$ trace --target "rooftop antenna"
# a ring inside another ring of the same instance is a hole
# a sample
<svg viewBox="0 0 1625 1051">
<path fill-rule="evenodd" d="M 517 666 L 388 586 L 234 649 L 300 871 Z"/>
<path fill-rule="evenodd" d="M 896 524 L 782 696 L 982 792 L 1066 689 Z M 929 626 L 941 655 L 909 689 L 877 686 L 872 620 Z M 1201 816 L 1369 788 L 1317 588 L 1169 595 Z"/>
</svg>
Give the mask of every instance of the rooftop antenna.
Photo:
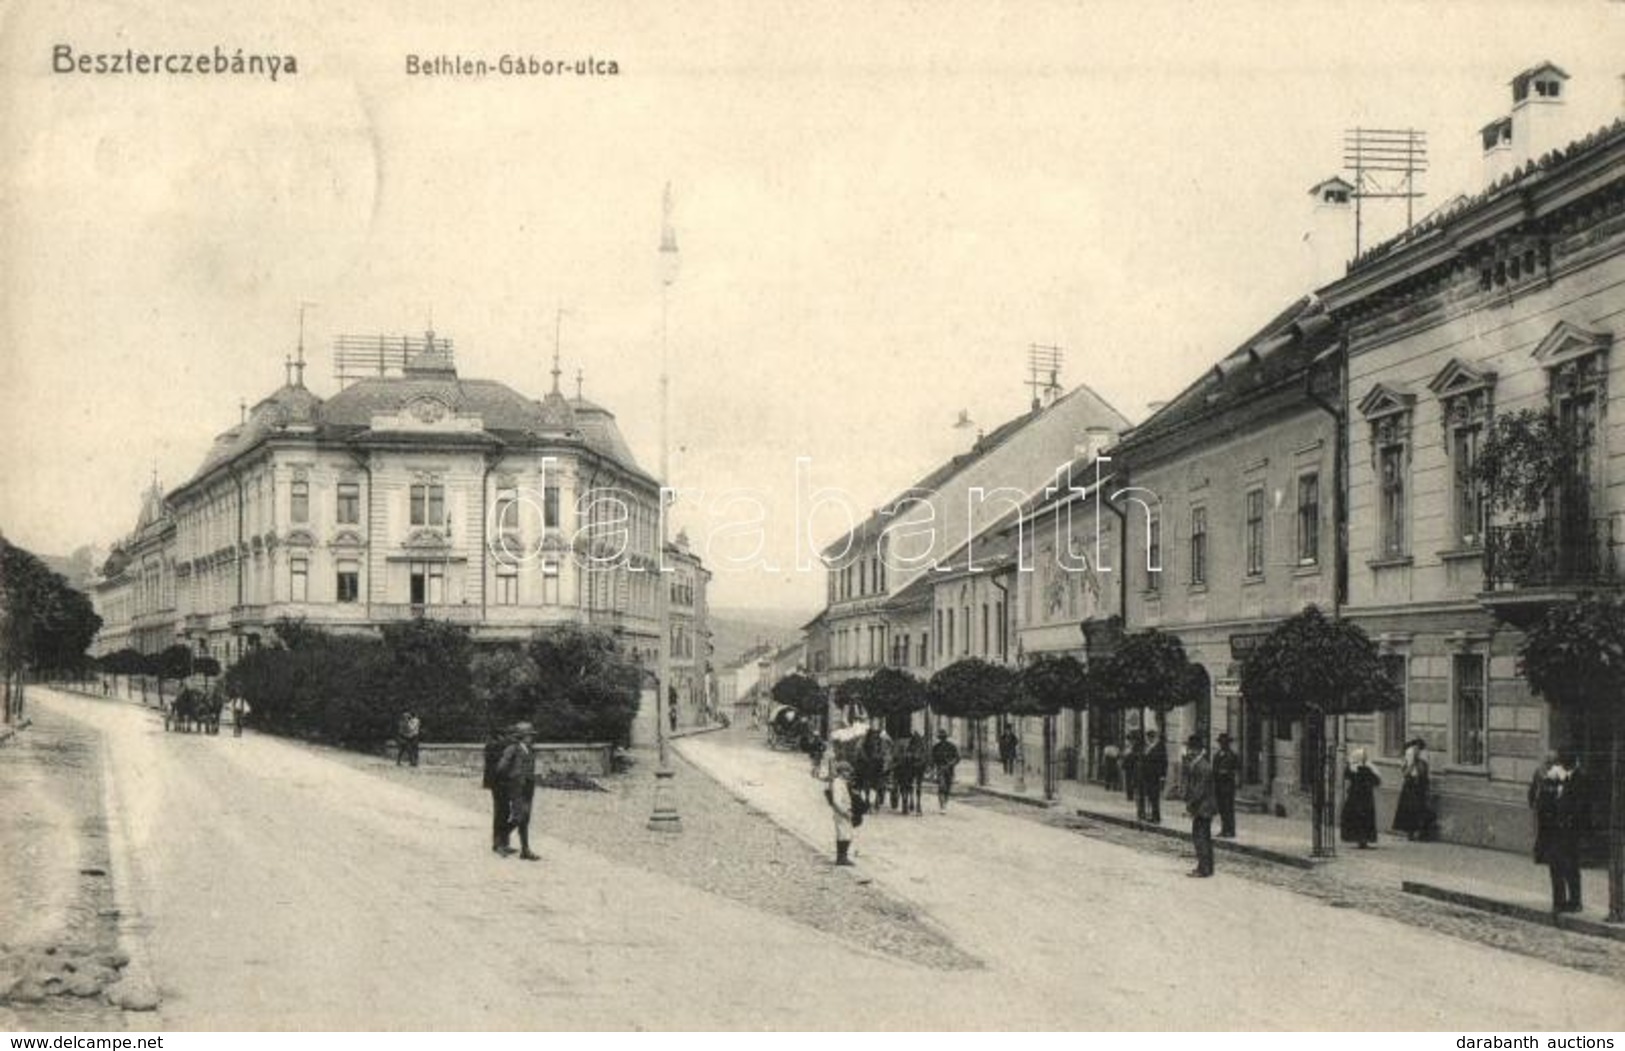
<svg viewBox="0 0 1625 1051">
<path fill-rule="evenodd" d="M 1059 390 L 1059 373 L 1064 355 L 1063 349 L 1056 345 L 1044 345 L 1033 343 L 1028 348 L 1029 379 L 1024 383 L 1032 389 L 1031 408 L 1036 411 L 1043 405 L 1042 396 L 1045 392 Z"/>
<path fill-rule="evenodd" d="M 1362 200 L 1367 199 L 1404 199 L 1406 203 L 1406 228 L 1413 226 L 1415 201 L 1426 195 L 1415 188 L 1415 176 L 1428 170 L 1426 131 L 1414 129 L 1374 129 L 1358 127 L 1344 131 L 1344 165 L 1352 172 L 1354 189 L 1351 194 L 1355 202 L 1355 257 L 1359 257 L 1362 240 Z"/>
</svg>

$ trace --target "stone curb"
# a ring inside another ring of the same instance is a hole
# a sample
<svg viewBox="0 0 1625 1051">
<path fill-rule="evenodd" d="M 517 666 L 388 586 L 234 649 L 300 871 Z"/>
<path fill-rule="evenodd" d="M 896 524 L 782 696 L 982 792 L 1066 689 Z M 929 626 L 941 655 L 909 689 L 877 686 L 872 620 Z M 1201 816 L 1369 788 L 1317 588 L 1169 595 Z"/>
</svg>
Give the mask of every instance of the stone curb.
<svg viewBox="0 0 1625 1051">
<path fill-rule="evenodd" d="M 1323 862 L 1319 859 L 1290 854 L 1267 848 L 1216 837 L 1212 840 L 1217 851 L 1246 855 L 1263 860 L 1304 870 L 1313 870 Z M 1079 816 L 1117 826 L 1160 835 L 1189 842 L 1190 834 L 1171 827 L 1146 823 L 1133 818 L 1127 818 L 1114 814 L 1077 808 L 1075 812 Z"/>
<path fill-rule="evenodd" d="M 668 741 L 680 740 L 684 738 L 722 731 L 731 727 L 719 724 L 710 726 L 688 728 L 670 732 L 666 735 Z"/>
<path fill-rule="evenodd" d="M 1558 914 L 1524 905 L 1506 902 L 1465 892 L 1452 890 L 1421 882 L 1408 880 L 1401 883 L 1402 891 L 1418 896 L 1581 934 L 1625 942 L 1625 925 L 1613 925 L 1570 915 Z"/>
<path fill-rule="evenodd" d="M 1060 805 L 1057 800 L 1046 800 L 1008 790 L 986 786 L 972 785 L 965 786 L 971 791 L 1006 801 L 1030 806 L 1042 809 L 1052 809 Z"/>
</svg>

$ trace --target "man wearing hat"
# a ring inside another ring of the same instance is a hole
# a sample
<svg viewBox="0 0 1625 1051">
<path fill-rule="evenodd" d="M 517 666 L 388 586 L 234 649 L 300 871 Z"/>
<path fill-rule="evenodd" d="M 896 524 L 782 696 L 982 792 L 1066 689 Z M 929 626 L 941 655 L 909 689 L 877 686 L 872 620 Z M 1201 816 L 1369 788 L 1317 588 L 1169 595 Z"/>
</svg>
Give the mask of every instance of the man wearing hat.
<svg viewBox="0 0 1625 1051">
<path fill-rule="evenodd" d="M 938 728 L 936 735 L 937 739 L 930 752 L 931 765 L 936 772 L 939 806 L 939 811 L 945 811 L 951 792 L 955 768 L 960 760 L 960 752 L 949 738 L 949 731 L 945 728 Z"/>
<path fill-rule="evenodd" d="M 1217 739 L 1219 750 L 1212 757 L 1212 770 L 1217 808 L 1221 823 L 1220 838 L 1236 838 L 1235 814 L 1235 801 L 1240 769 L 1240 757 L 1231 747 L 1231 736 L 1227 733 L 1221 733 Z"/>
<path fill-rule="evenodd" d="M 1187 874 L 1192 877 L 1211 877 L 1214 873 L 1214 850 L 1212 838 L 1212 819 L 1217 810 L 1213 766 L 1208 756 L 1205 743 L 1197 734 L 1191 734 L 1186 740 L 1186 754 L 1188 758 L 1185 792 L 1187 814 L 1192 818 L 1192 841 L 1196 853 L 1197 867 Z"/>
<path fill-rule="evenodd" d="M 482 786 L 492 793 L 492 851 L 506 857 L 515 852 L 509 844 L 510 833 L 508 823 L 510 811 L 507 787 L 498 772 L 502 758 L 512 741 L 512 727 L 493 727 L 484 748 L 484 771 Z"/>
<path fill-rule="evenodd" d="M 520 840 L 520 858 L 529 861 L 540 860 L 531 850 L 528 836 L 536 779 L 535 775 L 534 728 L 529 722 L 520 722 L 513 727 L 513 740 L 504 751 L 498 764 L 497 775 L 508 797 L 509 813 L 506 829 L 510 832 L 517 829 Z"/>
</svg>

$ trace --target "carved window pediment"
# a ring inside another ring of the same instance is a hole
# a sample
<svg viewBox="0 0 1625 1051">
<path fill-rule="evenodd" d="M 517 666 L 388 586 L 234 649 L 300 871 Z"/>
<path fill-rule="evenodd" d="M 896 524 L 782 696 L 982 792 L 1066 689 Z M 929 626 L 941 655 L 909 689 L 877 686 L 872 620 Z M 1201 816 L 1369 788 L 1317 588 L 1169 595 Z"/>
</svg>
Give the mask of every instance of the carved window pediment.
<svg viewBox="0 0 1625 1051">
<path fill-rule="evenodd" d="M 418 528 L 411 531 L 404 540 L 403 547 L 412 550 L 426 550 L 443 551 L 449 548 L 449 543 L 446 537 L 433 529 Z"/>
<path fill-rule="evenodd" d="M 336 533 L 331 542 L 331 547 L 362 547 L 366 543 L 358 532 L 346 529 Z"/>
<path fill-rule="evenodd" d="M 1606 352 L 1612 344 L 1612 333 L 1585 329 L 1568 321 L 1560 321 L 1534 349 L 1532 354 L 1546 369 L 1554 369 L 1579 359 Z"/>
<path fill-rule="evenodd" d="M 1359 402 L 1358 408 L 1361 414 L 1369 420 L 1406 413 L 1412 409 L 1416 396 L 1400 388 L 1388 384 L 1378 383 Z"/>
<path fill-rule="evenodd" d="M 286 546 L 295 547 L 311 547 L 315 545 L 315 539 L 308 530 L 300 529 L 294 529 L 289 531 L 283 541 Z"/>
<path fill-rule="evenodd" d="M 1478 369 L 1458 359 L 1452 359 L 1428 385 L 1430 391 L 1441 400 L 1468 393 L 1493 387 L 1496 381 L 1496 372 Z"/>
</svg>

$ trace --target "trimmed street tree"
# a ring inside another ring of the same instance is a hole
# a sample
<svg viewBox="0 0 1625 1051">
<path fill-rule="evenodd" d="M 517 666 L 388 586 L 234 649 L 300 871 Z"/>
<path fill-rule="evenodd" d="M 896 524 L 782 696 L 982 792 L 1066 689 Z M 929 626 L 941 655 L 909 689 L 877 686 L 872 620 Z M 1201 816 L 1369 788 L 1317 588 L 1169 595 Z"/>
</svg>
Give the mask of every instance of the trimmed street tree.
<svg viewBox="0 0 1625 1051">
<path fill-rule="evenodd" d="M 1016 675 L 1010 668 L 991 664 L 978 658 L 965 658 L 938 671 L 929 679 L 928 694 L 931 709 L 939 715 L 969 719 L 972 723 L 975 743 L 978 785 L 986 785 L 985 718 L 1009 711 L 1020 689 Z"/>
<path fill-rule="evenodd" d="M 865 706 L 872 719 L 879 719 L 885 722 L 903 714 L 911 714 L 924 708 L 928 701 L 926 684 L 916 677 L 899 669 L 883 667 L 868 677 L 865 692 Z"/>
<path fill-rule="evenodd" d="M 1325 720 L 1331 716 L 1368 713 L 1400 707 L 1404 700 L 1400 689 L 1383 667 L 1377 646 L 1359 626 L 1340 618 L 1328 619 L 1313 605 L 1281 623 L 1247 656 L 1242 665 L 1240 684 L 1243 702 L 1279 721 L 1304 721 L 1309 757 L 1314 769 L 1311 785 L 1313 811 L 1312 848 L 1315 854 L 1330 853 L 1333 819 L 1327 763 Z"/>
<path fill-rule="evenodd" d="M 827 736 L 828 728 L 827 694 L 814 678 L 798 672 L 787 676 L 775 683 L 771 690 L 771 696 L 775 702 L 793 709 L 803 716 L 823 727 L 822 736 Z"/>
<path fill-rule="evenodd" d="M 20 718 L 23 708 L 23 685 L 27 673 L 63 671 L 83 666 L 84 654 L 102 622 L 88 598 L 31 553 L 0 538 L 0 692 L 5 693 L 0 713 L 8 724 Z"/>
<path fill-rule="evenodd" d="M 1608 844 L 1608 921 L 1625 923 L 1625 606 L 1620 599 L 1585 596 L 1577 602 L 1555 604 L 1526 634 L 1520 651 L 1531 690 L 1555 705 L 1586 708 L 1602 714 L 1610 728 Z"/>
<path fill-rule="evenodd" d="M 528 657 L 537 670 L 536 694 L 529 718 L 544 741 L 608 741 L 620 747 L 627 743 L 640 703 L 643 675 L 639 664 L 621 648 L 612 633 L 599 628 L 569 624 L 538 628 L 528 645 Z"/>
<path fill-rule="evenodd" d="M 1174 708 L 1198 702 L 1206 697 L 1200 668 L 1190 661 L 1179 638 L 1154 628 L 1125 635 L 1114 651 L 1089 669 L 1088 683 L 1091 699 L 1109 710 L 1150 709 L 1155 713 L 1159 731 L 1166 745 L 1166 713 Z M 1138 802 L 1143 805 L 1143 783 L 1136 783 L 1135 790 Z"/>
<path fill-rule="evenodd" d="M 152 659 L 151 667 L 152 673 L 157 678 L 157 688 L 160 708 L 163 704 L 163 686 L 166 679 L 181 681 L 193 672 L 193 652 L 189 646 L 177 643 L 168 647 Z"/>
<path fill-rule="evenodd" d="M 1019 675 L 1020 690 L 1012 707 L 1012 713 L 1023 719 L 1030 714 L 1043 718 L 1043 745 L 1044 799 L 1055 798 L 1054 743 L 1055 739 L 1053 718 L 1061 708 L 1080 709 L 1087 705 L 1087 674 L 1082 664 L 1071 656 L 1047 654 L 1038 657 L 1021 668 Z M 1026 761 L 1024 749 L 1018 753 L 1018 789 L 1024 790 Z"/>
</svg>

